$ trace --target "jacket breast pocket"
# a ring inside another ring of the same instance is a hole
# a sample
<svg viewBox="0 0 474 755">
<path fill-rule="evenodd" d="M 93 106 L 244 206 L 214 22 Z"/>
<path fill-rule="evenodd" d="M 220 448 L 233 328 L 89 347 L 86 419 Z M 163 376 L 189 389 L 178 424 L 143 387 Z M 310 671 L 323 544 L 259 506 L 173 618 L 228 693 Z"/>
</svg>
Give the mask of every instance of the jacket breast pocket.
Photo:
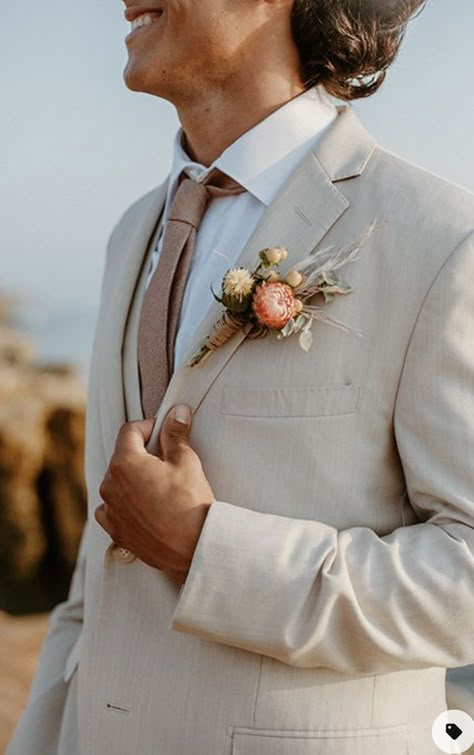
<svg viewBox="0 0 474 755">
<path fill-rule="evenodd" d="M 351 384 L 344 385 L 310 386 L 283 386 L 251 388 L 234 385 L 223 385 L 221 401 L 221 413 L 226 415 L 258 418 L 271 417 L 280 418 L 299 417 L 337 416 L 357 413 L 360 407 L 362 388 Z"/>
<path fill-rule="evenodd" d="M 232 755 L 409 755 L 407 726 L 402 725 L 387 728 L 344 731 L 287 731 L 234 728 Z"/>
</svg>

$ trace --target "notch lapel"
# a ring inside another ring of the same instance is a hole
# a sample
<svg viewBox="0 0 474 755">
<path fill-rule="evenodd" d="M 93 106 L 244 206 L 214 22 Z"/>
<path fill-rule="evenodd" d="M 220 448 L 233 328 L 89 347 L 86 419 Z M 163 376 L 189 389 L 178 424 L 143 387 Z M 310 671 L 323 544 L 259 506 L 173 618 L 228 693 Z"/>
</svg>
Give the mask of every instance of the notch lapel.
<svg viewBox="0 0 474 755">
<path fill-rule="evenodd" d="M 337 182 L 359 175 L 364 169 L 375 146 L 374 140 L 364 129 L 350 107 L 342 107 L 336 120 L 313 150 L 303 161 L 287 182 L 272 204 L 267 210 L 236 262 L 235 266 L 254 267 L 257 261 L 257 254 L 262 248 L 281 245 L 288 249 L 290 265 L 313 251 L 330 229 L 350 204 L 347 199 L 336 186 Z M 185 366 L 204 338 L 222 314 L 222 306 L 210 297 L 211 303 L 206 315 L 197 330 L 183 364 L 174 373 L 156 417 L 155 427 L 147 448 L 153 453 L 159 453 L 158 437 L 162 421 L 169 410 L 175 403 L 187 403 L 194 413 L 219 374 L 246 336 L 246 328 L 242 329 L 223 346 L 218 349 L 201 365 L 192 368 Z"/>
<path fill-rule="evenodd" d="M 100 418 L 107 459 L 109 459 L 114 449 L 118 431 L 126 419 L 122 364 L 122 349 L 126 323 L 144 260 L 148 258 L 147 252 L 152 238 L 160 220 L 166 197 L 167 182 L 145 196 L 129 209 L 111 238 L 107 263 L 109 270 L 105 278 L 108 282 L 108 287 L 103 293 L 104 305 L 99 316 L 95 350 L 99 370 Z"/>
</svg>

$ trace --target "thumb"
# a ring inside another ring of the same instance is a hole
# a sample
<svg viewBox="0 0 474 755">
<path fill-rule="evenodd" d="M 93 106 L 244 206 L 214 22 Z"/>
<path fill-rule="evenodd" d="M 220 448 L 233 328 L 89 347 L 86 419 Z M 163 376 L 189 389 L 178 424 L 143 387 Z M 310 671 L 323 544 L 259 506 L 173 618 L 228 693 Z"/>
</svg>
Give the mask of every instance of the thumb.
<svg viewBox="0 0 474 755">
<path fill-rule="evenodd" d="M 181 404 L 172 408 L 165 418 L 160 431 L 159 441 L 163 460 L 178 463 L 181 454 L 184 448 L 189 447 L 189 436 L 191 427 L 192 415 L 191 409 L 187 405 Z"/>
</svg>

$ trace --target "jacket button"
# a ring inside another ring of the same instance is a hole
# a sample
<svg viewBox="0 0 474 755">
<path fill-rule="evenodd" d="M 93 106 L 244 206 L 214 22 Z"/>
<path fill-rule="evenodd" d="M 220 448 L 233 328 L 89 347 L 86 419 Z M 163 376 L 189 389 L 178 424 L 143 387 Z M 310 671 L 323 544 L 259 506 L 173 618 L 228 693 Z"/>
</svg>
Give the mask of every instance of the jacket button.
<svg viewBox="0 0 474 755">
<path fill-rule="evenodd" d="M 114 557 L 119 561 L 125 564 L 133 562 L 136 558 L 135 554 L 134 554 L 129 550 L 119 546 L 113 544 L 112 550 Z"/>
</svg>

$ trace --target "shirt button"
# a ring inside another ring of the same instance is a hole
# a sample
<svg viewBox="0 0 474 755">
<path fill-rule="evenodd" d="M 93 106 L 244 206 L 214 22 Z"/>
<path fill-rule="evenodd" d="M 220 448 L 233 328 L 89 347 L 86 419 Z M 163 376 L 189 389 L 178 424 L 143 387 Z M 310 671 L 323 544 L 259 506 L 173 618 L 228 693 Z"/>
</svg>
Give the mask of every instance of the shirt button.
<svg viewBox="0 0 474 755">
<path fill-rule="evenodd" d="M 115 558 L 119 561 L 125 564 L 133 562 L 136 558 L 135 554 L 134 554 L 129 550 L 119 546 L 113 545 L 112 551 Z"/>
</svg>

